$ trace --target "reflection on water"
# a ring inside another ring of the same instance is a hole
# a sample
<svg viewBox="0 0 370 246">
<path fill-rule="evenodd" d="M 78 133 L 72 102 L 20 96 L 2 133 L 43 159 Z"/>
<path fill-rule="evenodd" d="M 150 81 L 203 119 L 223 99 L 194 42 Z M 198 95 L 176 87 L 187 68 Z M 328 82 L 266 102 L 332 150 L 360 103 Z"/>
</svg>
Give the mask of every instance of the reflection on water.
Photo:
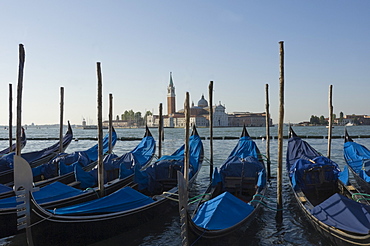
<svg viewBox="0 0 370 246">
<path fill-rule="evenodd" d="M 295 202 L 294 196 L 290 190 L 284 169 L 283 176 L 283 206 L 284 210 L 282 223 L 277 223 L 275 219 L 276 212 L 271 209 L 265 208 L 257 219 L 243 236 L 229 239 L 228 245 L 329 245 L 313 229 L 300 212 Z M 179 220 L 176 207 L 171 213 L 163 216 L 158 220 L 147 223 L 129 232 L 103 242 L 98 242 L 93 246 L 110 245 L 126 245 L 130 246 L 139 245 L 145 246 L 154 245 L 181 245 Z M 165 129 L 165 139 L 163 143 L 163 154 L 172 154 L 184 141 L 184 129 Z M 233 138 L 232 140 L 214 140 L 214 163 L 216 167 L 220 166 L 234 147 L 238 140 Z M 190 194 L 194 195 L 204 192 L 209 182 L 209 166 L 205 161 L 197 180 Z M 331 152 L 331 158 L 342 167 L 345 163 L 343 157 L 343 138 L 332 139 Z M 294 127 L 295 132 L 301 136 L 326 136 L 328 130 L 324 127 Z M 37 129 L 29 127 L 25 133 L 30 137 L 38 137 L 42 134 L 51 137 L 59 137 L 58 128 Z M 114 151 L 117 155 L 121 155 L 133 149 L 140 141 L 117 141 Z M 79 141 L 73 141 L 66 151 L 70 152 L 87 149 L 96 144 L 96 141 L 89 140 Z M 44 148 L 56 142 L 54 139 L 47 141 L 29 141 L 22 152 L 27 152 Z M 276 177 L 277 159 L 277 138 L 270 141 L 271 167 L 272 176 Z M 225 137 L 223 136 L 239 137 L 241 133 L 241 128 L 215 128 L 214 136 Z M 304 139 L 325 156 L 327 153 L 327 139 L 322 138 L 314 139 Z M 142 137 L 145 129 L 116 129 L 118 137 Z M 348 128 L 350 135 L 355 137 L 361 135 L 370 135 L 370 126 L 354 126 Z M 0 245 L 25 245 L 25 235 L 18 236 L 0 240 Z M 96 131 L 92 130 L 73 129 L 75 138 L 90 137 L 96 137 Z M 272 178 L 267 196 L 276 202 L 276 179 Z M 248 128 L 249 133 L 253 137 L 265 136 L 265 128 Z M 262 153 L 266 153 L 266 141 L 257 138 L 256 142 Z M 344 136 L 344 127 L 334 127 L 333 136 Z M 355 142 L 370 146 L 370 138 L 355 138 Z M 201 128 L 197 130 L 201 137 L 209 137 L 209 129 Z M 209 159 L 209 140 L 204 140 L 205 156 Z M 0 130 L 0 138 L 6 138 L 8 133 L 6 130 Z M 271 136 L 276 136 L 278 127 L 271 127 Z M 7 147 L 8 141 L 0 141 L 0 149 Z M 151 129 L 153 136 L 157 139 L 158 129 Z M 269 205 L 275 210 L 276 203 L 269 202 Z M 284 139 L 284 154 L 288 139 Z M 285 167 L 285 160 L 283 159 L 283 167 Z M 226 245 L 224 241 L 219 245 Z M 283 132 L 287 134 L 287 129 Z"/>
</svg>

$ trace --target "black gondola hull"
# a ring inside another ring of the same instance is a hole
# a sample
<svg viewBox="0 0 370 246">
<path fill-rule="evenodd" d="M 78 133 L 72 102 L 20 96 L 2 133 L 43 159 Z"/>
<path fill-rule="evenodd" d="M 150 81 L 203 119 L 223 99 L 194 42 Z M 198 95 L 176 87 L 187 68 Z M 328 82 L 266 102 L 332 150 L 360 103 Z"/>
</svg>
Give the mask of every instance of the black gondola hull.
<svg viewBox="0 0 370 246">
<path fill-rule="evenodd" d="M 309 209 L 305 206 L 300 197 L 292 188 L 295 198 L 297 204 L 300 210 L 304 215 L 309 223 L 313 226 L 314 229 L 318 232 L 329 242 L 334 245 L 342 246 L 365 245 L 370 245 L 370 234 L 366 235 L 362 235 L 346 232 L 327 225 L 323 223 L 310 213 Z M 342 191 L 343 195 L 347 195 L 351 193 L 341 182 L 338 182 L 338 189 Z"/>
</svg>

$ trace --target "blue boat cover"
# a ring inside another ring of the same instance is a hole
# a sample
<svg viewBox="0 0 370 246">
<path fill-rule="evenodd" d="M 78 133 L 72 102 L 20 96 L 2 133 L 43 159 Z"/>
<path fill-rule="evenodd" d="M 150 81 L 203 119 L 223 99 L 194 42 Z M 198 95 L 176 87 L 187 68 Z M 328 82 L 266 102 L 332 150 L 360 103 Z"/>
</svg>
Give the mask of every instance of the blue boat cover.
<svg viewBox="0 0 370 246">
<path fill-rule="evenodd" d="M 298 188 L 304 189 L 308 188 L 307 184 L 313 184 L 320 183 L 320 180 L 315 180 L 319 177 L 309 175 L 305 176 L 305 171 L 316 168 L 331 167 L 325 171 L 324 177 L 326 181 L 333 181 L 337 180 L 340 173 L 340 170 L 337 164 L 328 158 L 323 156 L 312 158 L 312 162 L 306 159 L 300 159 L 296 161 L 293 165 L 290 170 L 290 176 L 292 183 L 293 188 L 297 189 Z"/>
<path fill-rule="evenodd" d="M 73 197 L 83 193 L 84 191 L 77 189 L 61 183 L 60 182 L 56 182 L 41 188 L 40 189 L 39 191 L 33 192 L 34 197 L 37 202 L 42 205 L 42 204 L 47 202 L 56 201 L 67 198 Z M 0 200 L 0 208 L 15 208 L 17 204 L 21 202 L 17 202 L 15 196 L 7 198 L 1 199 Z"/>
<path fill-rule="evenodd" d="M 62 215 L 83 215 L 101 213 L 106 213 L 121 212 L 140 207 L 153 203 L 154 201 L 153 199 L 135 190 L 130 187 L 125 187 L 107 196 L 87 202 L 71 206 L 49 210 L 51 212 L 55 214 Z"/>
<path fill-rule="evenodd" d="M 261 188 L 265 186 L 266 182 L 266 173 L 264 172 L 265 168 L 263 164 L 254 157 L 253 156 L 249 156 L 242 158 L 236 156 L 232 156 L 227 159 L 225 163 L 221 165 L 220 170 L 221 178 L 223 183 L 225 181 L 225 177 L 254 177 L 258 178 L 261 172 L 261 176 L 259 186 Z"/>
<path fill-rule="evenodd" d="M 21 154 L 21 157 L 24 159 L 31 165 L 35 162 L 42 158 L 50 155 L 57 152 L 59 150 L 60 142 L 58 142 L 53 145 L 41 150 Z M 13 169 L 13 166 L 14 152 L 8 154 L 1 157 L 0 158 L 0 172 L 6 170 Z M 64 147 L 68 146 L 70 142 L 71 142 L 73 137 L 73 133 L 71 132 L 67 132 L 64 136 L 62 142 L 62 143 Z"/>
<path fill-rule="evenodd" d="M 228 192 L 225 192 L 220 195 L 208 201 L 203 203 L 196 214 L 193 219 L 194 223 L 200 227 L 210 230 L 219 230 L 228 228 L 238 223 L 248 216 L 254 209 L 253 206 L 242 201 Z"/>
<path fill-rule="evenodd" d="M 139 144 L 131 151 L 119 157 L 111 154 L 106 156 L 103 161 L 104 168 L 105 174 L 104 181 L 105 183 L 117 178 L 117 174 L 118 172 L 118 178 L 123 179 L 129 176 L 134 173 L 134 168 L 136 165 L 140 168 L 150 162 L 155 152 L 155 141 L 152 136 L 148 136 L 143 138 Z M 78 167 L 73 167 L 75 171 L 76 180 L 81 182 L 80 187 L 83 188 L 93 187 L 97 185 L 98 180 L 98 176 L 97 169 L 94 169 L 86 173 L 82 168 Z"/>
<path fill-rule="evenodd" d="M 345 142 L 344 145 L 344 160 L 345 158 L 347 164 L 362 178 L 366 181 L 370 183 L 370 150 L 369 150 L 364 146 L 355 142 Z"/>
<path fill-rule="evenodd" d="M 142 166 L 148 163 L 152 158 L 155 152 L 156 146 L 156 144 L 154 138 L 151 136 L 145 136 L 136 148 L 129 153 L 132 153 L 133 154 L 135 158 L 138 162 Z"/>
<path fill-rule="evenodd" d="M 13 189 L 5 185 L 1 184 L 0 185 L 0 193 L 3 193 L 13 190 Z"/>
<path fill-rule="evenodd" d="M 261 188 L 265 187 L 266 181 L 266 177 L 265 168 L 262 162 L 259 161 L 260 155 L 259 149 L 254 141 L 248 136 L 244 136 L 239 139 L 238 144 L 234 148 L 226 161 L 220 166 L 220 172 L 216 167 L 213 173 L 212 186 L 216 186 L 219 181 L 224 183 L 225 177 L 258 177 L 258 181 L 257 185 Z"/>
<path fill-rule="evenodd" d="M 77 165 L 77 163 L 82 166 L 85 166 L 93 162 L 97 161 L 98 155 L 98 143 L 92 147 L 84 151 L 77 151 L 69 154 L 63 153 L 60 154 L 51 160 L 49 162 L 34 168 L 32 168 L 33 176 L 43 175 L 45 179 L 48 179 L 56 176 L 65 174 L 73 171 L 74 169 L 73 164 Z M 109 133 L 103 138 L 103 154 L 107 153 L 109 149 Z M 114 130 L 112 133 L 112 146 L 114 146 L 117 139 L 117 135 Z M 58 169 L 58 165 L 62 165 L 62 167 Z M 70 166 L 69 168 L 65 166 Z"/>
<path fill-rule="evenodd" d="M 355 233 L 362 234 L 366 235 L 370 233 L 370 207 L 368 206 L 354 201 L 337 193 L 326 200 L 320 204 L 314 207 L 311 212 L 311 214 L 324 223 L 330 226 L 343 230 Z"/>
<path fill-rule="evenodd" d="M 229 157 L 236 156 L 240 157 L 241 158 L 245 158 L 248 156 L 252 156 L 257 159 L 259 159 L 259 151 L 257 147 L 255 142 L 248 136 L 244 136 L 239 139 L 238 143 L 234 148 L 232 152 L 230 153 Z"/>
<path fill-rule="evenodd" d="M 293 137 L 288 140 L 288 144 L 286 160 L 286 167 L 288 172 L 290 172 L 291 168 L 295 162 L 299 159 L 307 159 L 305 160 L 313 159 L 316 157 L 321 156 L 321 154 L 311 147 L 307 142 L 303 140 L 299 137 Z"/>
<path fill-rule="evenodd" d="M 169 156 L 167 155 L 163 156 L 154 163 L 144 170 L 142 171 L 135 169 L 134 181 L 143 189 L 147 188 L 150 192 L 155 193 L 161 186 L 158 181 L 172 179 L 170 178 L 176 179 L 177 171 L 183 172 L 184 166 L 184 157 L 185 145 L 183 145 L 173 153 L 173 154 Z M 201 139 L 198 135 L 192 135 L 189 139 L 189 179 L 193 177 L 199 169 L 199 165 L 203 162 L 203 153 L 204 155 L 203 145 Z M 146 174 L 138 174 L 141 172 Z"/>
</svg>

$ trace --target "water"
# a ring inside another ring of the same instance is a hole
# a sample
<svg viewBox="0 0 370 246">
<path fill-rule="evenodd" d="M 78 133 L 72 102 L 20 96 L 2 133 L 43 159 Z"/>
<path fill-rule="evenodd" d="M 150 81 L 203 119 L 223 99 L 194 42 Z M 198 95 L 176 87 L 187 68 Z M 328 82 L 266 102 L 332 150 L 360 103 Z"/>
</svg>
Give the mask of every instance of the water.
<svg viewBox="0 0 370 246">
<path fill-rule="evenodd" d="M 283 176 L 283 219 L 281 223 L 275 221 L 276 212 L 265 207 L 259 217 L 250 227 L 247 233 L 241 238 L 234 239 L 230 245 L 329 245 L 313 229 L 300 212 L 295 204 L 295 199 L 290 189 L 284 169 Z M 129 232 L 103 242 L 98 242 L 93 246 L 112 245 L 142 246 L 161 245 L 181 245 L 179 218 L 176 208 L 172 213 L 162 217 L 158 220 L 150 222 Z M 295 132 L 301 136 L 322 136 L 322 138 L 314 139 L 304 139 L 325 156 L 327 152 L 327 139 L 323 139 L 328 130 L 324 127 L 294 127 Z M 164 154 L 172 154 L 184 141 L 185 134 L 184 129 L 165 129 L 165 138 L 162 149 Z M 237 143 L 237 139 L 229 140 L 213 140 L 214 158 L 215 167 L 219 167 Z M 209 165 L 205 162 L 193 187 L 191 194 L 195 195 L 204 192 L 209 182 Z M 59 128 L 47 127 L 36 128 L 28 127 L 26 133 L 29 138 L 36 137 L 59 137 Z M 338 163 L 341 168 L 345 163 L 343 157 L 343 138 L 336 138 L 332 140 L 331 153 L 331 159 Z M 270 141 L 271 171 L 272 176 L 276 177 L 277 159 L 277 127 L 270 127 L 270 135 L 276 137 Z M 56 140 L 30 140 L 21 152 L 27 152 L 42 149 L 56 142 Z M 218 137 L 240 137 L 242 128 L 215 128 L 213 136 Z M 140 141 L 117 141 L 114 151 L 117 155 L 121 155 L 133 149 Z M 96 144 L 96 141 L 88 140 L 72 141 L 66 152 L 84 150 Z M 116 129 L 118 137 L 137 137 L 141 138 L 144 134 L 144 129 Z M 0 245 L 25 245 L 25 235 L 23 234 L 0 240 Z M 350 135 L 354 137 L 361 135 L 370 135 L 370 126 L 353 126 L 347 128 Z M 74 138 L 97 137 L 97 130 L 85 130 L 73 128 Z M 276 179 L 272 178 L 267 196 L 276 202 Z M 265 135 L 265 128 L 247 128 L 252 137 L 260 137 Z M 266 141 L 257 138 L 255 141 L 263 154 L 266 153 Z M 332 129 L 333 136 L 344 136 L 344 127 L 336 127 Z M 209 137 L 209 129 L 199 127 L 198 132 L 201 137 Z M 370 138 L 355 138 L 355 142 L 370 146 Z M 205 157 L 209 157 L 209 140 L 203 140 L 205 151 Z M 3 127 L 0 131 L 0 138 L 5 138 L 9 135 Z M 7 147 L 8 141 L 2 140 L 0 144 L 0 149 Z M 153 136 L 157 139 L 158 133 L 157 129 L 151 129 Z M 287 139 L 283 139 L 284 155 L 287 143 Z M 275 202 L 268 203 L 272 208 L 276 208 Z M 287 135 L 287 126 L 284 130 L 284 135 Z M 285 160 L 283 156 L 283 165 L 285 168 Z"/>
</svg>

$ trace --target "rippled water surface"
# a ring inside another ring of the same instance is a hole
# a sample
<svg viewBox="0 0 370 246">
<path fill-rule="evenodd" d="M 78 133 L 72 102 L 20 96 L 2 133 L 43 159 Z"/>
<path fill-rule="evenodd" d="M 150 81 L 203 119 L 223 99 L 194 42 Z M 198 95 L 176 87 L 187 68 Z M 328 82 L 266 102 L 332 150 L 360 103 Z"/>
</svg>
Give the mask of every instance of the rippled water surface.
<svg viewBox="0 0 370 246">
<path fill-rule="evenodd" d="M 220 245 L 329 245 L 313 229 L 300 212 L 295 204 L 295 200 L 287 180 L 285 170 L 283 172 L 283 219 L 280 223 L 275 220 L 276 197 L 277 152 L 277 127 L 270 127 L 271 136 L 276 136 L 270 142 L 271 168 L 272 179 L 269 186 L 268 197 L 273 200 L 268 204 L 272 209 L 264 208 L 260 215 L 243 237 L 237 238 L 230 238 L 228 242 L 220 242 Z M 164 215 L 159 219 L 133 229 L 129 232 L 103 242 L 97 242 L 94 246 L 109 245 L 140 245 L 144 246 L 155 245 L 181 245 L 180 234 L 180 226 L 178 212 L 176 208 L 172 213 Z M 316 136 L 320 138 L 310 138 L 304 139 L 325 156 L 327 154 L 328 142 L 323 136 L 327 136 L 328 129 L 324 127 L 294 127 L 295 132 L 300 136 Z M 185 129 L 165 129 L 165 139 L 163 143 L 163 154 L 172 154 L 184 141 Z M 214 157 L 214 163 L 216 167 L 220 166 L 237 143 L 238 139 L 224 140 L 213 140 Z M 343 143 L 344 127 L 335 126 L 332 135 L 340 138 L 332 138 L 331 157 L 342 168 L 345 163 L 343 157 Z M 191 195 L 199 194 L 205 191 L 209 181 L 209 164 L 205 161 L 196 182 L 192 188 Z M 51 137 L 55 138 L 59 137 L 59 128 L 47 127 L 28 127 L 26 133 L 29 138 Z M 354 126 L 346 128 L 350 135 L 354 137 L 355 141 L 370 147 L 370 138 L 357 138 L 357 136 L 370 135 L 370 126 Z M 266 141 L 260 137 L 265 136 L 265 128 L 248 128 L 250 135 L 256 137 L 255 141 L 263 154 L 266 154 Z M 27 152 L 42 149 L 56 142 L 56 140 L 29 140 L 22 152 Z M 212 134 L 216 137 L 240 137 L 242 128 L 216 128 Z M 117 141 L 114 151 L 117 155 L 121 155 L 133 149 L 140 141 Z M 79 140 L 71 143 L 67 150 L 68 153 L 80 150 L 84 150 L 97 143 L 92 140 Z M 118 137 L 137 137 L 141 138 L 144 134 L 144 129 L 116 129 Z M 0 245 L 25 245 L 25 239 L 23 234 L 0 240 Z M 74 138 L 97 137 L 97 130 L 85 130 L 73 128 Z M 209 129 L 201 128 L 197 130 L 201 137 L 209 138 Z M 209 140 L 203 140 L 205 151 L 205 157 L 209 158 Z M 2 128 L 0 132 L 0 138 L 8 138 L 8 131 Z M 9 141 L 1 140 L 0 149 L 7 147 Z M 287 138 L 283 142 L 284 147 L 283 168 L 285 167 L 285 150 L 287 143 Z M 151 129 L 153 136 L 157 139 L 158 133 L 157 129 Z M 284 130 L 284 135 L 287 135 L 287 126 Z"/>
</svg>

